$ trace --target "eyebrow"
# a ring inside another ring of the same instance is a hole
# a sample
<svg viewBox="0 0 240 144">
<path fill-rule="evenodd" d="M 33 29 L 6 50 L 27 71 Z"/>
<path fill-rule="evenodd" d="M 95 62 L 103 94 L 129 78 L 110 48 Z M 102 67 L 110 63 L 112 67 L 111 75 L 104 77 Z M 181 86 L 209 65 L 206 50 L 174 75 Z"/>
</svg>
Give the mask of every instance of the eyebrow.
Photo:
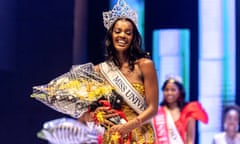
<svg viewBox="0 0 240 144">
<path fill-rule="evenodd" d="M 131 31 L 132 33 L 133 29 L 128 28 L 124 29 L 120 27 L 117 27 L 112 30 L 118 30 Z"/>
</svg>

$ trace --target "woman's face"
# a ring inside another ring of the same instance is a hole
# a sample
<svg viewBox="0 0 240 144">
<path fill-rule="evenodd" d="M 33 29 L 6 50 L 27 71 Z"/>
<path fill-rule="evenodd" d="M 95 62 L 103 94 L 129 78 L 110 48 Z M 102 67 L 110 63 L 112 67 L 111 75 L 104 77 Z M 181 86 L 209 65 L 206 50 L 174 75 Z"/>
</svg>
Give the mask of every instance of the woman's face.
<svg viewBox="0 0 240 144">
<path fill-rule="evenodd" d="M 225 119 L 224 128 L 226 131 L 238 131 L 239 118 L 238 113 L 236 110 L 232 110 L 228 111 L 228 112 Z"/>
<path fill-rule="evenodd" d="M 167 103 L 170 104 L 177 103 L 178 99 L 179 99 L 180 93 L 179 89 L 176 84 L 173 83 L 175 82 L 168 82 L 166 85 L 166 86 L 163 91 L 164 98 Z"/>
<path fill-rule="evenodd" d="M 132 23 L 126 20 L 118 20 L 115 24 L 113 30 L 112 36 L 113 42 L 113 44 L 115 48 L 118 52 L 122 52 L 126 51 L 129 47 L 132 41 L 133 37 L 133 28 Z"/>
</svg>

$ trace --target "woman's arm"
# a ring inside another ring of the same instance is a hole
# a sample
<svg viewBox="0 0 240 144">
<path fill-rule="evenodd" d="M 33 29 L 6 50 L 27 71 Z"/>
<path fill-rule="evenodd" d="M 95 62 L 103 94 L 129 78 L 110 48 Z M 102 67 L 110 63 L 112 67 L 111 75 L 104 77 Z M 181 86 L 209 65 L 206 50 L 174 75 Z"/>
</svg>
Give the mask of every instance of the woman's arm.
<svg viewBox="0 0 240 144">
<path fill-rule="evenodd" d="M 196 124 L 196 120 L 192 118 L 189 118 L 187 126 L 187 135 L 186 144 L 194 144 L 195 140 L 195 136 Z"/>
<path fill-rule="evenodd" d="M 121 125 L 117 125 L 112 127 L 111 130 L 112 132 L 117 131 L 124 135 L 125 134 L 138 127 L 142 124 L 149 120 L 154 116 L 156 115 L 158 108 L 158 88 L 157 75 L 154 66 L 153 62 L 151 60 L 144 58 L 142 59 L 140 59 L 139 64 L 140 69 L 142 73 L 144 81 L 143 82 L 145 90 L 145 97 L 147 106 L 146 110 L 145 110 L 134 119 L 131 120 L 126 123 L 127 124 Z"/>
<path fill-rule="evenodd" d="M 142 72 L 144 81 L 143 82 L 145 90 L 145 95 L 147 107 L 145 111 L 144 111 L 137 117 L 143 122 L 144 122 L 150 119 L 155 115 L 156 115 L 158 108 L 158 82 L 157 75 L 155 70 L 154 63 L 149 59 L 144 58 L 140 60 L 140 68 Z"/>
</svg>

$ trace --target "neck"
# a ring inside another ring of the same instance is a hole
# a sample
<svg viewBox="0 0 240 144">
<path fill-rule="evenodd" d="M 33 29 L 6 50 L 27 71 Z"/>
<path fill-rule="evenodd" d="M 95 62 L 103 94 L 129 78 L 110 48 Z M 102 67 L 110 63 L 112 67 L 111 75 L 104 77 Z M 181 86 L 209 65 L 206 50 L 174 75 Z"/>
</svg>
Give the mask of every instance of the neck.
<svg viewBox="0 0 240 144">
<path fill-rule="evenodd" d="M 168 109 L 173 110 L 174 109 L 178 109 L 179 108 L 177 103 L 168 103 L 167 105 Z"/>
<path fill-rule="evenodd" d="M 127 58 L 126 54 L 122 53 L 119 53 L 117 57 L 119 61 L 121 67 L 124 63 L 127 63 L 128 61 L 128 56 Z"/>
</svg>

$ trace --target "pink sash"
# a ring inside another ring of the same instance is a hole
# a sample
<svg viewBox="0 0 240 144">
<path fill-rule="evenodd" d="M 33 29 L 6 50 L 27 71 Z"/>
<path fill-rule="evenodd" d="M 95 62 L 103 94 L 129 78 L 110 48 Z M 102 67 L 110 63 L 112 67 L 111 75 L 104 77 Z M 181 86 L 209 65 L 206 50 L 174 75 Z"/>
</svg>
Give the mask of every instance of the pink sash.
<svg viewBox="0 0 240 144">
<path fill-rule="evenodd" d="M 158 114 L 152 119 L 154 128 L 155 129 L 156 137 L 157 144 L 184 144 L 184 143 L 175 125 L 174 120 L 173 120 L 171 115 L 169 111 L 166 107 L 159 107 L 158 112 Z"/>
<path fill-rule="evenodd" d="M 158 112 L 158 113 L 153 119 L 153 125 L 155 130 L 156 140 L 157 144 L 170 144 L 168 134 L 167 123 L 166 118 L 166 114 L 163 107 L 159 107 Z"/>
</svg>

